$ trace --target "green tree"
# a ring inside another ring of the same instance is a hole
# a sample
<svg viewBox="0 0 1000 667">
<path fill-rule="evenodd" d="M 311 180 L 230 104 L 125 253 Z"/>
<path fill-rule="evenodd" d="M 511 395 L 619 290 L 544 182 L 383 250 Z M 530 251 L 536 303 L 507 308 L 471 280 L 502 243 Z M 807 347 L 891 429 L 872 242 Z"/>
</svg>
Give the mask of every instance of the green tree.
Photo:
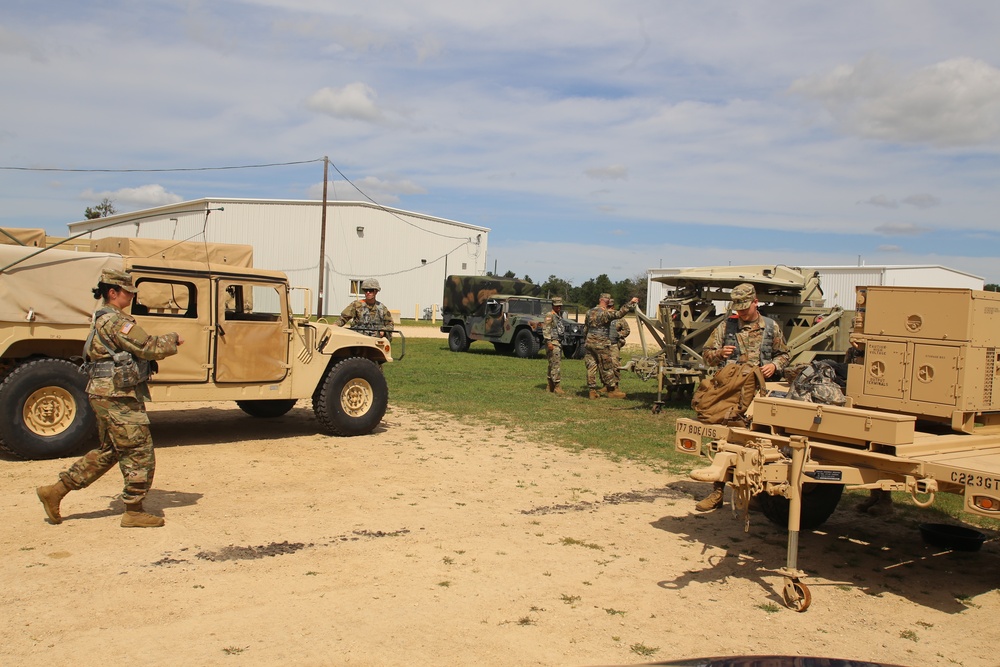
<svg viewBox="0 0 1000 667">
<path fill-rule="evenodd" d="M 111 199 L 104 197 L 100 203 L 93 207 L 87 207 L 84 214 L 86 220 L 91 220 L 104 217 L 108 217 L 117 213 L 118 212 Z"/>
<path fill-rule="evenodd" d="M 550 275 L 546 281 L 542 285 L 542 294 L 547 297 L 560 296 L 567 301 L 571 301 L 570 296 L 571 286 L 569 282 L 559 278 L 554 275 Z"/>
<path fill-rule="evenodd" d="M 992 283 L 984 284 L 984 290 L 989 291 L 1000 292 L 1000 285 Z"/>
</svg>

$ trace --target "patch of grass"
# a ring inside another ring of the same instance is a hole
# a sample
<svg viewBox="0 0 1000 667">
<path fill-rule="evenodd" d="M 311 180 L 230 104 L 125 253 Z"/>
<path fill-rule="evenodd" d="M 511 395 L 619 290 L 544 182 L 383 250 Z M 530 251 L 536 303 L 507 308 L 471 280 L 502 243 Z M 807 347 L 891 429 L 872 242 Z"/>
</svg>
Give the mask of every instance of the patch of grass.
<svg viewBox="0 0 1000 667">
<path fill-rule="evenodd" d="M 229 646 L 231 647 L 226 647 L 221 650 L 228 655 L 236 655 L 245 651 L 250 647 L 241 647 Z"/>
<path fill-rule="evenodd" d="M 777 613 L 782 609 L 778 605 L 772 602 L 766 602 L 756 605 L 756 607 L 768 613 Z"/>
<path fill-rule="evenodd" d="M 560 541 L 563 545 L 570 546 L 582 546 L 590 549 L 599 550 L 603 550 L 603 547 L 599 545 L 593 543 L 589 543 L 569 537 L 563 537 Z"/>
<path fill-rule="evenodd" d="M 660 649 L 656 647 L 649 647 L 641 643 L 634 643 L 630 645 L 630 650 L 638 655 L 646 657 L 655 655 Z"/>
<path fill-rule="evenodd" d="M 446 580 L 440 582 L 439 583 L 438 581 L 437 586 L 446 588 L 451 586 L 452 584 L 450 581 Z"/>
<path fill-rule="evenodd" d="M 517 624 L 521 626 L 527 626 L 534 625 L 538 622 L 531 617 L 526 615 L 519 618 Z"/>
<path fill-rule="evenodd" d="M 907 629 L 908 630 L 903 630 L 900 634 L 900 638 L 909 640 L 914 642 L 918 642 L 919 640 L 917 633 L 915 631 Z"/>
<path fill-rule="evenodd" d="M 609 615 L 618 615 L 623 616 L 627 613 L 626 612 L 622 610 L 618 610 L 611 608 L 604 608 L 605 612 Z"/>
<path fill-rule="evenodd" d="M 581 597 L 576 595 L 570 595 L 562 594 L 561 599 L 565 604 L 569 604 L 571 605 L 581 600 Z"/>
</svg>

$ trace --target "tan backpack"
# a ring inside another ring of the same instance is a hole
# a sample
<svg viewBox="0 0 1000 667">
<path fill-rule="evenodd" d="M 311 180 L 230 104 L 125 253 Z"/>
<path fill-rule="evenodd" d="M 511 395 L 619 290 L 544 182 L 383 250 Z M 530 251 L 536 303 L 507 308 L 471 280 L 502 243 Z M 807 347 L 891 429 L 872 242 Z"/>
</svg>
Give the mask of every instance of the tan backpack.
<svg viewBox="0 0 1000 667">
<path fill-rule="evenodd" d="M 718 370 L 713 376 L 703 379 L 699 384 L 693 395 L 691 406 L 696 411 L 698 420 L 704 423 L 720 424 L 745 423 L 745 413 L 756 393 L 765 394 L 765 380 L 758 365 L 750 363 L 730 363 Z"/>
</svg>

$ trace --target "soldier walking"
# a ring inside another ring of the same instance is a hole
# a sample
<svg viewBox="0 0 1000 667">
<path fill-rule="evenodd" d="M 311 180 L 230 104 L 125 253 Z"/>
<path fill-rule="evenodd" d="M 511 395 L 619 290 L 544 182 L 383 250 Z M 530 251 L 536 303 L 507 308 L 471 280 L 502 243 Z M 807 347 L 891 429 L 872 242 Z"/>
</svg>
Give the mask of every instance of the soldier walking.
<svg viewBox="0 0 1000 667">
<path fill-rule="evenodd" d="M 100 446 L 86 454 L 60 475 L 57 483 L 36 488 L 36 492 L 52 524 L 61 524 L 60 502 L 71 491 L 87 487 L 118 463 L 124 479 L 122 498 L 126 508 L 121 520 L 121 527 L 159 527 L 164 525 L 164 518 L 146 513 L 143 509 L 143 501 L 151 486 L 155 470 L 155 458 L 145 401 L 150 398 L 147 381 L 151 373 L 149 362 L 165 358 L 176 353 L 183 340 L 176 332 L 155 336 L 147 334 L 125 310 L 131 303 L 136 291 L 132 276 L 124 271 L 105 269 L 94 292 L 95 298 L 103 298 L 104 306 L 95 313 L 93 326 L 83 352 L 90 362 L 86 366 L 90 378 L 86 390 L 97 420 Z"/>
<path fill-rule="evenodd" d="M 600 397 L 597 387 L 597 377 L 599 372 L 602 381 L 607 389 L 607 396 L 611 398 L 625 398 L 626 394 L 618 389 L 618 381 L 612 368 L 614 363 L 611 354 L 611 328 L 614 321 L 623 317 L 634 309 L 639 299 L 634 297 L 617 311 L 611 310 L 608 305 L 612 295 L 602 292 L 597 306 L 588 311 L 586 318 L 587 335 L 585 341 L 586 351 L 584 359 L 587 373 L 587 382 L 590 399 L 596 399 Z"/>
<path fill-rule="evenodd" d="M 561 376 L 562 342 L 565 330 L 565 323 L 562 316 L 562 298 L 557 296 L 552 298 L 552 310 L 546 315 L 542 330 L 546 348 L 546 355 L 548 360 L 547 381 L 547 391 L 561 395 L 565 393 L 560 386 Z"/>
</svg>

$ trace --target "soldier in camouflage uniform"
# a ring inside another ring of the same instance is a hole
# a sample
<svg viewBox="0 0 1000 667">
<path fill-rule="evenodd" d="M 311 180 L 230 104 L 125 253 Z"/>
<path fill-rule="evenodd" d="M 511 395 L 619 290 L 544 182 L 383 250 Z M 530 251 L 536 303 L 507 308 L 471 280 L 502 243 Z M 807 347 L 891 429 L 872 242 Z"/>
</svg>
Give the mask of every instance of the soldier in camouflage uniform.
<svg viewBox="0 0 1000 667">
<path fill-rule="evenodd" d="M 90 378 L 87 387 L 90 403 L 97 419 L 100 446 L 85 455 L 59 476 L 59 480 L 53 485 L 38 487 L 36 491 L 50 521 L 55 524 L 61 523 L 60 502 L 69 491 L 87 487 L 118 463 L 124 479 L 122 498 L 126 508 L 121 520 L 121 527 L 158 527 L 164 525 L 164 518 L 144 513 L 142 504 L 154 478 L 155 458 L 145 401 L 149 399 L 148 385 L 149 362 L 175 354 L 183 340 L 176 332 L 154 337 L 146 333 L 124 309 L 128 308 L 136 292 L 131 274 L 117 270 L 105 269 L 94 292 L 95 298 L 103 298 L 105 305 L 95 313 L 93 329 L 83 352 L 90 362 L 86 366 Z"/>
<path fill-rule="evenodd" d="M 758 364 L 765 379 L 780 377 L 790 358 L 781 328 L 775 321 L 760 314 L 755 289 L 752 284 L 742 283 L 733 288 L 730 293 L 732 314 L 715 329 L 702 351 L 703 361 L 709 366 L 749 362 Z M 715 482 L 712 493 L 696 504 L 697 511 L 710 511 L 722 506 L 725 486 L 724 482 Z"/>
<path fill-rule="evenodd" d="M 610 336 L 611 344 L 610 349 L 612 360 L 612 369 L 614 374 L 615 386 L 620 385 L 621 362 L 621 350 L 624 346 L 627 338 L 630 334 L 630 328 L 625 318 L 620 318 L 615 320 L 610 328 Z M 608 303 L 609 308 L 613 310 L 615 305 L 613 297 Z"/>
<path fill-rule="evenodd" d="M 600 397 L 597 387 L 598 372 L 607 390 L 607 396 L 613 398 L 625 398 L 626 394 L 618 389 L 618 383 L 613 368 L 614 362 L 611 355 L 611 328 L 614 321 L 623 317 L 634 309 L 639 299 L 635 297 L 617 311 L 611 310 L 608 305 L 612 297 L 607 293 L 602 293 L 597 306 L 588 311 L 586 318 L 587 335 L 585 340 L 586 352 L 584 357 L 590 399 L 596 399 Z"/>
<path fill-rule="evenodd" d="M 562 297 L 552 297 L 552 311 L 547 314 L 543 326 L 543 339 L 546 345 L 546 355 L 548 360 L 547 383 L 547 390 L 556 394 L 565 394 L 560 386 L 561 376 L 562 342 L 565 331 L 565 325 L 562 315 Z"/>
<path fill-rule="evenodd" d="M 343 310 L 336 324 L 342 327 L 350 323 L 350 328 L 355 329 L 367 335 L 375 337 L 382 336 L 390 338 L 394 327 L 393 317 L 384 304 L 376 300 L 377 293 L 381 290 L 377 279 L 367 279 L 362 282 L 361 288 L 365 295 L 364 299 L 354 301 Z"/>
</svg>

